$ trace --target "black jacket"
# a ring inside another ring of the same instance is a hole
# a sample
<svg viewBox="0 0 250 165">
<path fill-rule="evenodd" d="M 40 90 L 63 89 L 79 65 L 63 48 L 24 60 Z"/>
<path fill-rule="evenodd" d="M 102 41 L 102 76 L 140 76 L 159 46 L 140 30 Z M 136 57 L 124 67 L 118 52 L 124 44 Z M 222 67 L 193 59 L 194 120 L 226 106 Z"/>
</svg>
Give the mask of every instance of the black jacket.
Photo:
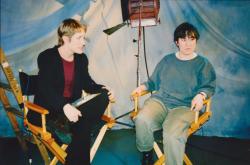
<svg viewBox="0 0 250 165">
<path fill-rule="evenodd" d="M 35 103 L 49 110 L 50 113 L 48 117 L 54 118 L 58 114 L 63 114 L 63 106 L 69 102 L 65 100 L 63 96 L 64 86 L 64 72 L 62 59 L 59 54 L 57 45 L 54 47 L 46 50 L 39 54 L 37 62 L 38 62 L 38 70 L 39 68 L 38 77 L 38 85 L 34 100 Z M 88 72 L 88 60 L 86 54 L 74 54 L 75 69 L 74 82 L 71 102 L 72 102 L 81 97 L 82 91 L 83 90 L 88 93 L 97 93 L 101 91 L 102 85 L 97 84 L 93 81 Z M 38 124 L 37 120 L 41 120 L 40 116 L 32 112 L 28 112 L 28 117 L 33 124 L 37 123 Z"/>
</svg>

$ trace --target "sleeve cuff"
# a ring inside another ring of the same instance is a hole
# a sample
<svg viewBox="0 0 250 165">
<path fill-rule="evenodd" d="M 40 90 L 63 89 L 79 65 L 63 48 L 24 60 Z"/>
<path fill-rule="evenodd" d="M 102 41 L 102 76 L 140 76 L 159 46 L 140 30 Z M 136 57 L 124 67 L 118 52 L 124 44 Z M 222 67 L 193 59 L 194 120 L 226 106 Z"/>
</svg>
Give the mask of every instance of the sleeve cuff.
<svg viewBox="0 0 250 165">
<path fill-rule="evenodd" d="M 201 94 L 203 98 L 204 101 L 207 97 L 207 94 L 204 92 L 199 92 L 199 94 Z"/>
</svg>

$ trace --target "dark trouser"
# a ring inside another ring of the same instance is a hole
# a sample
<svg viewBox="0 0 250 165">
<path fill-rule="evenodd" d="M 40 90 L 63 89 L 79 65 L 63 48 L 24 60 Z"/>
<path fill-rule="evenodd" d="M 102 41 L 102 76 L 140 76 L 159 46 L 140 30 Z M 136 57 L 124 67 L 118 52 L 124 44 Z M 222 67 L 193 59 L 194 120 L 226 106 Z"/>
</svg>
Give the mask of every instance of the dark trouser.
<svg viewBox="0 0 250 165">
<path fill-rule="evenodd" d="M 91 140 L 90 136 L 91 132 L 91 127 L 100 121 L 103 114 L 109 102 L 107 92 L 105 91 L 91 100 L 84 104 L 80 107 L 78 108 L 82 113 L 82 115 L 76 123 L 71 124 L 70 129 L 71 129 L 72 137 L 72 141 L 69 146 L 67 150 L 66 165 L 89 165 L 90 163 L 90 146 Z"/>
</svg>

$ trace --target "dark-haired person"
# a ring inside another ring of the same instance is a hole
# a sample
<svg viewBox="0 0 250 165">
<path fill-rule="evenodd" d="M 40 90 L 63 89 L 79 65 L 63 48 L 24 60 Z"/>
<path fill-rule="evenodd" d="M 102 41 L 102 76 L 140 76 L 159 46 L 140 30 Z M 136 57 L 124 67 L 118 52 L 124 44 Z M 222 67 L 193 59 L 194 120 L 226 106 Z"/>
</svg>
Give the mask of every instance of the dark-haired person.
<svg viewBox="0 0 250 165">
<path fill-rule="evenodd" d="M 38 73 L 38 89 L 34 99 L 35 103 L 49 110 L 48 123 L 58 121 L 58 119 L 64 119 L 64 123 L 70 128 L 69 130 L 72 135 L 72 140 L 67 150 L 66 165 L 86 165 L 90 164 L 90 130 L 92 126 L 102 119 L 101 118 L 110 100 L 113 100 L 113 93 L 108 90 L 102 85 L 96 84 L 92 79 L 88 71 L 88 61 L 87 57 L 83 52 L 85 44 L 85 40 L 86 26 L 73 19 L 65 19 L 58 28 L 58 45 L 52 48 L 50 48 L 40 53 L 37 60 L 39 72 Z M 70 104 L 82 96 L 82 90 L 88 93 L 94 94 L 95 93 L 99 93 L 101 94 L 84 104 L 79 110 Z M 28 115 L 29 120 L 34 124 L 41 125 L 40 120 L 41 122 L 40 116 L 30 111 Z"/>
<path fill-rule="evenodd" d="M 144 102 L 144 106 L 135 119 L 136 129 L 136 143 L 139 151 L 143 152 L 143 156 L 142 165 L 153 164 L 152 156 L 153 142 L 154 141 L 153 132 L 157 130 L 163 129 L 163 137 L 164 153 L 167 158 L 166 161 L 166 165 L 182 165 L 183 161 L 188 128 L 195 118 L 195 111 L 198 111 L 202 109 L 204 99 L 210 97 L 214 94 L 216 85 L 216 75 L 213 67 L 209 61 L 195 52 L 197 42 L 199 38 L 199 34 L 196 28 L 191 24 L 184 22 L 175 29 L 174 36 L 174 41 L 179 50 L 178 52 L 166 55 L 157 65 L 153 73 L 147 82 L 143 83 L 132 92 L 132 95 L 139 94 L 144 91 L 156 91 L 151 97 Z"/>
</svg>

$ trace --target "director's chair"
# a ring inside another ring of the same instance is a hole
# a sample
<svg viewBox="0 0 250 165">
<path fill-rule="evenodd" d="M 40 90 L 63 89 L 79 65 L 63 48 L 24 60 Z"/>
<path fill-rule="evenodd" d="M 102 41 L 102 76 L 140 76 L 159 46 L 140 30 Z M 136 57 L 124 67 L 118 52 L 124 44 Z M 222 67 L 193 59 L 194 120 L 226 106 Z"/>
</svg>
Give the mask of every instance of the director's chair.
<svg viewBox="0 0 250 165">
<path fill-rule="evenodd" d="M 37 75 L 29 75 L 25 73 L 20 70 L 19 72 L 19 76 L 21 88 L 23 94 L 24 104 L 24 124 L 29 132 L 31 133 L 35 143 L 37 146 L 44 161 L 45 165 L 55 165 L 59 160 L 63 164 L 65 163 L 65 159 L 67 155 L 66 150 L 71 140 L 71 134 L 65 134 L 59 133 L 55 129 L 54 131 L 50 128 L 46 122 L 46 115 L 50 113 L 48 110 L 29 101 L 28 96 L 36 94 L 35 93 L 37 81 Z M 105 123 L 100 130 L 91 148 L 90 155 L 90 160 L 92 161 L 96 153 L 107 130 L 113 127 L 114 123 L 114 119 L 112 119 L 111 114 L 111 104 L 115 101 L 110 101 L 105 113 L 102 117 L 102 119 Z M 28 111 L 33 111 L 41 115 L 41 119 L 42 123 L 41 127 L 35 125 L 29 122 L 27 116 Z M 77 107 L 81 102 L 86 101 L 86 99 L 81 98 L 76 101 L 72 105 Z M 55 140 L 59 138 L 63 144 L 61 145 Z M 85 97 L 83 98 L 88 98 L 88 94 L 87 96 L 85 92 Z M 49 158 L 52 153 L 53 159 Z"/>
<path fill-rule="evenodd" d="M 189 129 L 188 130 L 188 137 L 201 128 L 203 124 L 207 122 L 211 116 L 212 115 L 211 108 L 211 97 L 203 102 L 204 106 L 204 112 L 200 114 L 199 111 L 196 111 L 195 114 L 195 121 L 192 123 L 191 124 Z M 155 165 L 159 165 L 166 164 L 164 163 L 166 159 L 159 146 L 157 142 L 155 140 L 153 145 L 154 149 L 154 150 L 158 158 L 158 160 L 153 164 Z M 148 91 L 143 91 L 139 96 L 138 94 L 132 95 L 134 102 L 134 110 L 131 114 L 131 118 L 134 119 L 138 113 L 139 111 L 139 97 L 142 96 L 143 96 L 149 93 Z M 190 165 L 192 165 L 192 163 L 190 159 L 188 158 L 186 154 L 184 154 L 184 160 L 185 164 Z"/>
</svg>

